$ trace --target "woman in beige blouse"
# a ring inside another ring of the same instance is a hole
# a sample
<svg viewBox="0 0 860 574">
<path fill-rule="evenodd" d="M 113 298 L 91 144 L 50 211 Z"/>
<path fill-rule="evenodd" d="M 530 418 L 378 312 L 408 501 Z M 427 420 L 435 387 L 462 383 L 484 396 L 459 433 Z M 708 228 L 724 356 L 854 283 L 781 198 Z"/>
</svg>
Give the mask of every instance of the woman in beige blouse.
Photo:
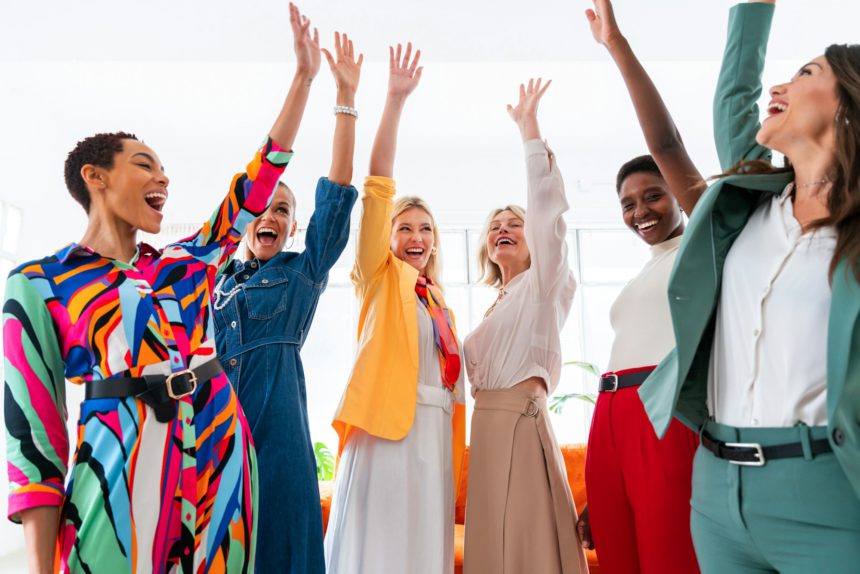
<svg viewBox="0 0 860 574">
<path fill-rule="evenodd" d="M 493 211 L 484 230 L 481 257 L 485 283 L 499 289 L 499 296 L 482 323 L 464 341 L 467 369 L 476 403 L 472 420 L 469 488 L 467 498 L 464 567 L 466 574 L 517 572 L 565 574 L 587 572 L 587 565 L 575 531 L 576 515 L 561 455 L 548 418 L 547 397 L 558 385 L 561 367 L 560 332 L 571 306 L 576 284 L 567 262 L 566 225 L 562 216 L 568 208 L 563 182 L 553 154 L 542 141 L 536 115 L 538 105 L 550 82 L 541 87 L 541 79 L 520 87 L 519 103 L 507 110 L 520 129 L 525 148 L 528 180 L 528 211 L 511 205 Z"/>
</svg>

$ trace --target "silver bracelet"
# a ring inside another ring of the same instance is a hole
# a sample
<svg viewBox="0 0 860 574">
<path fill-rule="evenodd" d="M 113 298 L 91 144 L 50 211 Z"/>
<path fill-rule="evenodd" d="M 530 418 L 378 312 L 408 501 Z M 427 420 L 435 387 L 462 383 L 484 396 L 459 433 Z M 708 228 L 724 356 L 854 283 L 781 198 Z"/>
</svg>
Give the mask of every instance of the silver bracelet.
<svg viewBox="0 0 860 574">
<path fill-rule="evenodd" d="M 336 105 L 334 108 L 334 113 L 335 115 L 339 114 L 343 114 L 350 115 L 358 119 L 358 112 L 356 108 L 347 106 Z"/>
</svg>

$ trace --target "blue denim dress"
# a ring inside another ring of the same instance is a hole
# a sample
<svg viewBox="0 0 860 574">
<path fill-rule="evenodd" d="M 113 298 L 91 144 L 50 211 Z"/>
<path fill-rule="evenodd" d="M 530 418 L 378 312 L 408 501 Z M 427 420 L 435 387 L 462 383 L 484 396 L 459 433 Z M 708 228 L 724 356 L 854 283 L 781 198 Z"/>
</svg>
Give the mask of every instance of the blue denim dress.
<svg viewBox="0 0 860 574">
<path fill-rule="evenodd" d="M 350 214 L 358 195 L 355 187 L 339 186 L 322 177 L 316 188 L 315 210 L 307 228 L 304 252 L 283 252 L 268 261 L 232 261 L 220 278 L 213 302 L 218 354 L 234 387 L 249 424 L 257 450 L 259 481 L 259 496 L 257 529 L 256 572 L 265 574 L 280 573 L 310 574 L 324 572 L 323 531 L 315 462 L 308 423 L 305 382 L 300 352 L 311 325 L 319 298 L 326 285 L 328 274 L 345 247 L 349 236 Z"/>
</svg>

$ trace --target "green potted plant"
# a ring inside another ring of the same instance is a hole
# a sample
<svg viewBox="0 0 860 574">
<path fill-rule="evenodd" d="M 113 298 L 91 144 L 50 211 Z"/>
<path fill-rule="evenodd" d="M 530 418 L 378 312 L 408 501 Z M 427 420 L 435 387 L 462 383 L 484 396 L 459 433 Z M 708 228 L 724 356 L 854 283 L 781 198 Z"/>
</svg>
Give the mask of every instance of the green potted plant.
<svg viewBox="0 0 860 574">
<path fill-rule="evenodd" d="M 315 442 L 313 446 L 318 479 L 320 481 L 328 481 L 333 479 L 335 467 L 335 457 L 325 443 L 319 442 Z"/>
<path fill-rule="evenodd" d="M 596 405 L 596 395 L 587 393 L 568 393 L 566 394 L 558 394 L 552 397 L 548 407 L 550 411 L 560 415 L 570 399 L 577 399 L 588 403 L 592 405 Z M 571 365 L 580 368 L 594 376 L 599 378 L 601 373 L 597 366 L 591 363 L 580 361 L 570 361 L 563 364 L 565 366 Z"/>
</svg>

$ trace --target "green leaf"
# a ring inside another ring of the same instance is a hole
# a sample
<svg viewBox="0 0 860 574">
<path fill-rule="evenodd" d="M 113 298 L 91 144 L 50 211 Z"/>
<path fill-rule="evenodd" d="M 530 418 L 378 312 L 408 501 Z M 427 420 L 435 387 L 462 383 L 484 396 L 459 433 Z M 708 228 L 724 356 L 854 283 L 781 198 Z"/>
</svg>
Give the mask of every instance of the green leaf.
<svg viewBox="0 0 860 574">
<path fill-rule="evenodd" d="M 600 377 L 601 373 L 597 366 L 591 363 L 582 361 L 571 361 L 563 363 L 566 365 L 572 365 L 578 367 L 595 376 Z"/>
<path fill-rule="evenodd" d="M 332 480 L 334 476 L 335 460 L 334 456 L 325 443 L 319 442 L 315 442 L 313 446 L 316 463 L 317 473 L 318 479 L 323 481 Z"/>
<path fill-rule="evenodd" d="M 576 399 L 596 406 L 596 395 L 577 393 L 568 393 L 570 394 L 558 395 L 551 398 L 549 406 L 549 410 L 557 414 L 561 414 L 568 401 L 571 399 Z"/>
</svg>

